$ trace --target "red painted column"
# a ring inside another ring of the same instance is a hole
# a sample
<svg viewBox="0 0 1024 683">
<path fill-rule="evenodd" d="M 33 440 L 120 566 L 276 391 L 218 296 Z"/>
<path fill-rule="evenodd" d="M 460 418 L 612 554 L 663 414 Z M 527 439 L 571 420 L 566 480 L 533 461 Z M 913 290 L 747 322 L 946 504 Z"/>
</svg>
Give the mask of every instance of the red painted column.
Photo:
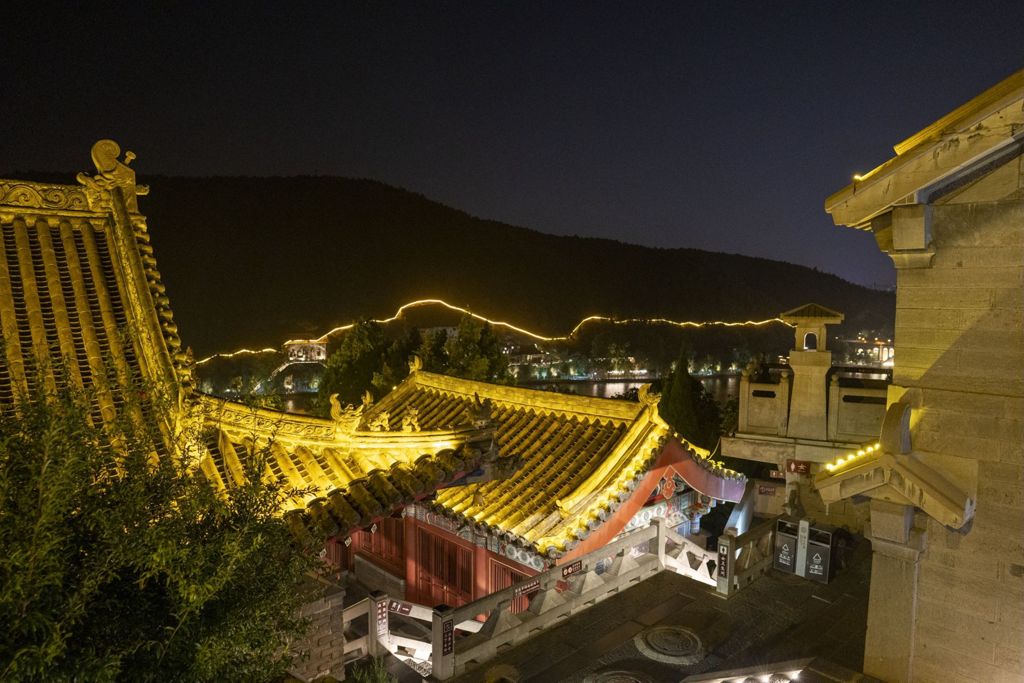
<svg viewBox="0 0 1024 683">
<path fill-rule="evenodd" d="M 474 583 L 473 600 L 479 599 L 488 595 L 490 591 L 488 565 L 488 553 L 486 547 L 475 543 L 474 548 Z"/>
<path fill-rule="evenodd" d="M 417 592 L 417 567 L 416 563 L 417 553 L 417 529 L 415 517 L 410 514 L 412 510 L 406 508 L 403 520 L 404 542 L 405 570 L 406 590 L 405 599 L 411 602 L 416 602 L 418 597 Z"/>
</svg>

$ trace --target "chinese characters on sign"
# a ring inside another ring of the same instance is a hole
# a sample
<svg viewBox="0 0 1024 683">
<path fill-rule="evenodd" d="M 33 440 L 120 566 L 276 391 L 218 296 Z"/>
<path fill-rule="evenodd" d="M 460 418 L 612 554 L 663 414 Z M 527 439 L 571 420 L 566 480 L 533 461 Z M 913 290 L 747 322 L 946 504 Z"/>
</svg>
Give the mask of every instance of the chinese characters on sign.
<svg viewBox="0 0 1024 683">
<path fill-rule="evenodd" d="M 443 622 L 442 627 L 442 656 L 450 655 L 453 653 L 454 635 L 454 623 L 452 619 L 448 619 Z"/>
<path fill-rule="evenodd" d="M 381 599 L 376 606 L 376 633 L 378 642 L 386 642 L 389 635 L 389 603 Z"/>
<path fill-rule="evenodd" d="M 578 560 L 562 568 L 562 577 L 565 578 L 577 573 L 582 570 L 582 560 Z"/>
<path fill-rule="evenodd" d="M 534 580 L 516 587 L 513 592 L 515 599 L 525 595 L 530 595 L 536 592 L 540 589 L 540 584 L 539 580 Z"/>
<path fill-rule="evenodd" d="M 718 563 L 717 570 L 719 578 L 727 578 L 728 574 L 728 560 L 729 562 L 728 553 L 729 549 L 727 545 L 719 545 L 718 550 Z"/>
</svg>

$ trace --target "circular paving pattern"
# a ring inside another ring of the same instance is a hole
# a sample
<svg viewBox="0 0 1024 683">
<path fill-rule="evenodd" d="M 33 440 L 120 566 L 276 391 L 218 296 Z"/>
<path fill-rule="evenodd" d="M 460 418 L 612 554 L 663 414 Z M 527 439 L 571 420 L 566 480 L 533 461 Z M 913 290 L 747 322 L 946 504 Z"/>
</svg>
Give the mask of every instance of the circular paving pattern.
<svg viewBox="0 0 1024 683">
<path fill-rule="evenodd" d="M 634 643 L 639 651 L 645 656 L 653 660 L 665 663 L 681 665 L 693 665 L 704 659 L 705 654 L 702 642 L 696 633 L 684 627 L 676 626 L 657 626 L 646 630 L 634 637 Z"/>
<path fill-rule="evenodd" d="M 609 670 L 607 671 L 591 674 L 585 677 L 584 683 L 654 683 L 654 680 L 649 676 L 645 674 L 626 670 Z"/>
</svg>

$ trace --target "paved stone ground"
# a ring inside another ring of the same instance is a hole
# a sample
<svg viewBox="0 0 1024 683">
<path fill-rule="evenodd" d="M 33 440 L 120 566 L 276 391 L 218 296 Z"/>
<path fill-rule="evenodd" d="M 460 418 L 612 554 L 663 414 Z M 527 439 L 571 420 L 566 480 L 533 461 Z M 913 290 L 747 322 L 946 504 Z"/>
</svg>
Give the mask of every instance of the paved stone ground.
<svg viewBox="0 0 1024 683">
<path fill-rule="evenodd" d="M 792 575 L 772 571 L 726 600 L 707 587 L 673 573 L 666 571 L 581 613 L 458 678 L 459 683 L 486 681 L 490 672 L 516 673 L 519 683 L 595 683 L 615 671 L 631 674 L 634 680 L 655 683 L 677 681 L 693 673 L 751 666 L 807 657 L 821 657 L 858 672 L 862 666 L 870 568 L 870 546 L 860 538 L 845 569 L 827 587 Z M 693 665 L 661 663 L 646 656 L 634 644 L 634 637 L 654 626 L 681 626 L 698 635 L 703 644 L 705 657 Z"/>
</svg>

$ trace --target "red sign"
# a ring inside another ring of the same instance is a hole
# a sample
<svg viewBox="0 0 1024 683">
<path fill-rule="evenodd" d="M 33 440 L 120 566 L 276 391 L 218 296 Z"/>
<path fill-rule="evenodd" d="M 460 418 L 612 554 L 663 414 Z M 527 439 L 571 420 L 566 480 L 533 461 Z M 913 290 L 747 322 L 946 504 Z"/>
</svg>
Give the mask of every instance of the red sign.
<svg viewBox="0 0 1024 683">
<path fill-rule="evenodd" d="M 811 462 L 789 459 L 786 462 L 786 468 L 788 472 L 803 475 L 809 475 Z"/>
<path fill-rule="evenodd" d="M 568 577 L 581 571 L 582 569 L 582 560 L 577 560 L 571 564 L 566 566 L 562 568 L 562 578 Z"/>
<path fill-rule="evenodd" d="M 759 495 L 775 495 L 776 487 L 772 486 L 764 485 L 759 485 L 758 490 Z"/>
</svg>

